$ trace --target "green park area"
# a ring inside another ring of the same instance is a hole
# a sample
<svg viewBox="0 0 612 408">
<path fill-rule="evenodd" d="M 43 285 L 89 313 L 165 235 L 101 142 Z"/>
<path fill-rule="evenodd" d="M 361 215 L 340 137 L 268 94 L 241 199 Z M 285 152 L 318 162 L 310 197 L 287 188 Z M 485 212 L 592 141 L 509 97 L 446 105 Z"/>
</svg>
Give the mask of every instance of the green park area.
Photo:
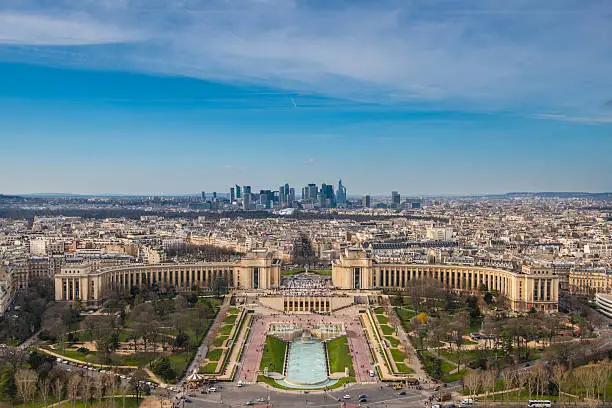
<svg viewBox="0 0 612 408">
<path fill-rule="evenodd" d="M 265 341 L 264 348 L 260 365 L 260 370 L 263 371 L 267 367 L 269 372 L 273 372 L 282 373 L 284 368 L 285 356 L 287 347 L 287 343 L 274 337 L 267 336 Z"/>
<path fill-rule="evenodd" d="M 185 371 L 220 308 L 220 299 L 189 294 L 174 296 L 167 296 L 148 291 L 131 297 L 115 298 L 105 302 L 103 309 L 94 314 L 82 312 L 79 304 L 57 304 L 47 310 L 45 318 L 45 327 L 41 333 L 41 350 L 92 365 L 121 366 L 148 368 L 162 380 L 169 383 L 176 381 Z"/>
<path fill-rule="evenodd" d="M 354 375 L 353 365 L 348 343 L 346 336 L 342 336 L 327 342 L 327 348 L 330 370 L 331 373 L 340 372 L 344 372 L 347 366 L 349 370 L 349 375 Z"/>
<path fill-rule="evenodd" d="M 210 345 L 207 353 L 205 357 L 207 361 L 204 365 L 200 367 L 200 373 L 205 374 L 214 374 L 222 370 L 228 358 L 230 357 L 231 351 L 239 335 L 245 319 L 241 318 L 237 327 L 233 330 L 237 323 L 240 315 L 240 309 L 233 307 L 227 310 L 226 316 L 220 324 L 219 328 L 213 341 Z M 222 360 L 224 361 L 221 365 L 217 364 Z M 229 336 L 233 332 L 232 337 Z"/>
</svg>

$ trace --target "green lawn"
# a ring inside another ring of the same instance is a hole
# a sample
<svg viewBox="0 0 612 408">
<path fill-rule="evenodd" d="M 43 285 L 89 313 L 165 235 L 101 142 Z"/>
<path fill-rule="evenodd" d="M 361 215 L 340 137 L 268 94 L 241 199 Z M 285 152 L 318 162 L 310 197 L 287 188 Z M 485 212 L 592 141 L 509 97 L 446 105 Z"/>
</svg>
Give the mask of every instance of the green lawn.
<svg viewBox="0 0 612 408">
<path fill-rule="evenodd" d="M 383 314 L 385 313 L 385 309 L 381 307 L 379 307 L 374 309 L 375 314 L 380 315 L 378 314 Z"/>
<path fill-rule="evenodd" d="M 223 325 L 218 331 L 218 335 L 224 335 L 228 336 L 231 332 L 233 327 L 233 325 Z"/>
<path fill-rule="evenodd" d="M 169 361 L 177 375 L 177 379 L 184 373 L 187 368 L 188 364 L 191 359 L 191 353 L 179 353 L 168 356 Z"/>
<path fill-rule="evenodd" d="M 239 315 L 233 314 L 231 315 L 229 315 L 224 319 L 223 324 L 225 325 L 230 324 L 230 325 L 234 324 L 238 316 Z"/>
<path fill-rule="evenodd" d="M 384 325 L 380 325 L 381 330 L 385 336 L 391 335 L 395 333 L 395 329 L 389 326 L 390 325 L 382 324 Z"/>
<path fill-rule="evenodd" d="M 468 370 L 464 369 L 465 370 L 462 370 L 457 373 L 450 374 L 442 377 L 441 380 L 446 383 L 456 381 L 462 378 L 467 374 Z"/>
<path fill-rule="evenodd" d="M 414 370 L 412 369 L 407 365 L 403 363 L 396 363 L 397 368 L 400 373 L 408 373 L 406 374 L 414 373 Z"/>
<path fill-rule="evenodd" d="M 216 348 L 208 351 L 206 358 L 210 360 L 211 361 L 219 361 L 223 352 L 223 349 L 221 348 Z"/>
<path fill-rule="evenodd" d="M 228 314 L 232 315 L 236 315 L 239 314 L 240 310 L 239 309 L 235 307 L 232 307 L 228 309 Z"/>
<path fill-rule="evenodd" d="M 201 366 L 199 372 L 202 374 L 212 374 L 216 372 L 215 369 L 216 371 L 217 362 L 213 362 L 215 363 L 209 363 L 203 366 Z"/>
<path fill-rule="evenodd" d="M 376 317 L 379 323 L 382 324 L 387 324 L 389 322 L 389 318 L 386 316 L 382 314 L 376 314 Z"/>
<path fill-rule="evenodd" d="M 455 369 L 456 367 L 456 365 L 454 365 L 444 360 L 441 360 L 441 368 L 443 373 L 447 373 Z"/>
<path fill-rule="evenodd" d="M 394 337 L 390 336 L 385 336 L 385 340 L 386 339 L 391 343 L 392 347 L 396 347 L 399 346 L 400 342 L 400 340 Z"/>
<path fill-rule="evenodd" d="M 268 371 L 281 373 L 283 372 L 287 343 L 276 338 L 268 336 L 266 339 L 260 365 L 260 370 L 263 371 L 265 367 L 268 367 Z"/>
<path fill-rule="evenodd" d="M 390 350 L 394 361 L 397 363 L 398 362 L 402 362 L 404 361 L 406 357 L 405 353 L 404 353 L 398 349 L 394 348 L 391 348 Z"/>
<path fill-rule="evenodd" d="M 331 373 L 338 372 L 344 372 L 346 366 L 347 368 L 348 366 L 350 375 L 354 375 L 352 360 L 346 336 L 342 336 L 327 343 L 327 347 L 330 369 Z"/>
<path fill-rule="evenodd" d="M 224 341 L 228 339 L 229 336 L 219 336 L 213 341 L 213 345 L 216 347 L 222 347 Z"/>
</svg>

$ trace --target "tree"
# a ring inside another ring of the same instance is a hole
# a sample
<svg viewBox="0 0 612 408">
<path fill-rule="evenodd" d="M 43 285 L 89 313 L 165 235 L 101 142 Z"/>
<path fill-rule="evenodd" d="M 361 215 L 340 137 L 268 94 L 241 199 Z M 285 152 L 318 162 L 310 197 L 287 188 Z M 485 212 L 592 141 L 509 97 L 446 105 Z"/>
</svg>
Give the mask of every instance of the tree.
<svg viewBox="0 0 612 408">
<path fill-rule="evenodd" d="M 190 337 L 184 332 L 182 331 L 178 333 L 173 342 L 173 346 L 176 348 L 185 349 L 189 346 L 190 342 Z"/>
<path fill-rule="evenodd" d="M 6 365 L 2 370 L 0 377 L 0 399 L 5 400 L 12 400 L 16 396 L 17 390 L 14 375 L 14 371 L 10 365 Z"/>
<path fill-rule="evenodd" d="M 474 370 L 470 370 L 463 379 L 463 382 L 469 393 L 471 397 L 472 396 L 476 395 L 481 384 L 481 377 L 479 372 Z"/>
<path fill-rule="evenodd" d="M 75 374 L 69 378 L 67 387 L 68 397 L 72 400 L 73 404 L 73 408 L 77 407 L 76 406 L 76 401 L 79 394 L 80 385 L 81 381 L 81 377 L 79 375 Z"/>
<path fill-rule="evenodd" d="M 46 408 L 51 389 L 51 381 L 49 377 L 48 376 L 40 380 L 39 378 L 39 381 L 38 386 L 40 395 L 43 401 L 44 407 Z"/>
<path fill-rule="evenodd" d="M 88 331 L 89 335 L 90 341 L 93 342 L 93 333 L 98 323 L 97 318 L 96 320 L 94 316 L 87 316 L 83 321 L 82 326 Z"/>
<path fill-rule="evenodd" d="M 167 357 L 163 356 L 155 360 L 151 364 L 151 368 L 155 374 L 159 375 L 167 381 L 175 380 L 176 376 L 176 373 L 169 360 Z"/>
<path fill-rule="evenodd" d="M 138 402 L 141 396 L 143 389 L 143 383 L 145 383 L 148 377 L 145 371 L 139 369 L 134 372 L 130 382 L 131 389 L 135 392 L 137 401 Z"/>
<path fill-rule="evenodd" d="M 481 381 L 483 389 L 486 393 L 492 392 L 494 390 L 495 386 L 495 381 L 497 377 L 497 371 L 495 370 L 488 370 L 481 373 L 482 377 Z"/>
<path fill-rule="evenodd" d="M 51 385 L 52 391 L 55 397 L 58 404 L 61 400 L 62 395 L 64 386 L 64 382 L 60 376 L 57 376 L 53 381 Z"/>
<path fill-rule="evenodd" d="M 502 371 L 501 376 L 503 381 L 504 391 L 505 391 L 504 396 L 504 400 L 506 396 L 508 391 L 513 388 L 515 377 L 514 372 L 509 369 L 506 369 Z"/>
<path fill-rule="evenodd" d="M 17 391 L 21 398 L 24 404 L 28 404 L 36 391 L 36 384 L 38 376 L 34 370 L 21 368 L 16 370 L 15 375 L 15 380 L 17 388 Z"/>
</svg>

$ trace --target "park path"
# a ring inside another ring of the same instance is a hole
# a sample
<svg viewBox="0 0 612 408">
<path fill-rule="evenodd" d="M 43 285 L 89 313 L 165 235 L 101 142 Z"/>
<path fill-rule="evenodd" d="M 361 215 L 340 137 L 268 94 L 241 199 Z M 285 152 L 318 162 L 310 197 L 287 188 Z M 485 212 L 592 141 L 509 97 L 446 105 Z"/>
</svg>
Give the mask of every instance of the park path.
<svg viewBox="0 0 612 408">
<path fill-rule="evenodd" d="M 103 368 L 113 368 L 130 369 L 135 370 L 139 368 L 136 366 L 111 365 L 109 365 L 96 363 L 92 363 L 68 357 L 41 347 L 36 347 L 36 350 L 40 351 L 49 355 L 60 358 L 63 360 L 74 362 L 80 364 L 85 364 L 89 366 Z"/>
<path fill-rule="evenodd" d="M 183 372 L 181 377 L 177 382 L 177 384 L 183 384 L 188 376 L 197 371 L 199 371 L 200 366 L 208 351 L 208 345 L 214 341 L 221 323 L 226 318 L 226 313 L 230 306 L 231 294 L 226 294 L 222 303 L 220 309 L 210 326 L 207 333 L 204 337 L 187 369 Z"/>
<path fill-rule="evenodd" d="M 370 347 L 377 361 L 377 365 L 379 370 L 379 374 L 381 374 L 381 380 L 386 380 L 399 381 L 403 378 L 394 375 L 390 372 L 387 366 L 384 354 L 384 350 L 380 346 L 378 334 L 372 324 L 367 314 L 363 315 L 363 326 L 366 332 Z"/>
</svg>

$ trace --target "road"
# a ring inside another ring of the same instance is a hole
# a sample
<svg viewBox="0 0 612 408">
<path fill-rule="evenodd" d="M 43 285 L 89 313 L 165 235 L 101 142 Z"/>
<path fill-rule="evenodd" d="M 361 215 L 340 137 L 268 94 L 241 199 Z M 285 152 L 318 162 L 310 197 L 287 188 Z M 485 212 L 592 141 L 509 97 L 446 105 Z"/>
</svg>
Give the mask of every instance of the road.
<svg viewBox="0 0 612 408">
<path fill-rule="evenodd" d="M 258 383 L 239 388 L 232 383 L 222 385 L 222 389 L 214 393 L 203 395 L 199 393 L 188 397 L 193 402 L 184 404 L 187 407 L 222 407 L 229 408 L 244 407 L 249 400 L 256 403 L 259 397 L 265 401 L 269 400 L 274 408 L 321 407 L 339 407 L 339 400 L 357 404 L 359 395 L 367 394 L 368 403 L 362 403 L 361 407 L 383 407 L 387 408 L 412 407 L 420 407 L 424 406 L 423 402 L 432 392 L 425 390 L 406 389 L 406 396 L 399 396 L 398 392 L 389 387 L 371 384 L 355 385 L 326 392 L 292 392 L 276 390 Z M 344 400 L 343 396 L 348 394 L 352 398 Z"/>
</svg>

